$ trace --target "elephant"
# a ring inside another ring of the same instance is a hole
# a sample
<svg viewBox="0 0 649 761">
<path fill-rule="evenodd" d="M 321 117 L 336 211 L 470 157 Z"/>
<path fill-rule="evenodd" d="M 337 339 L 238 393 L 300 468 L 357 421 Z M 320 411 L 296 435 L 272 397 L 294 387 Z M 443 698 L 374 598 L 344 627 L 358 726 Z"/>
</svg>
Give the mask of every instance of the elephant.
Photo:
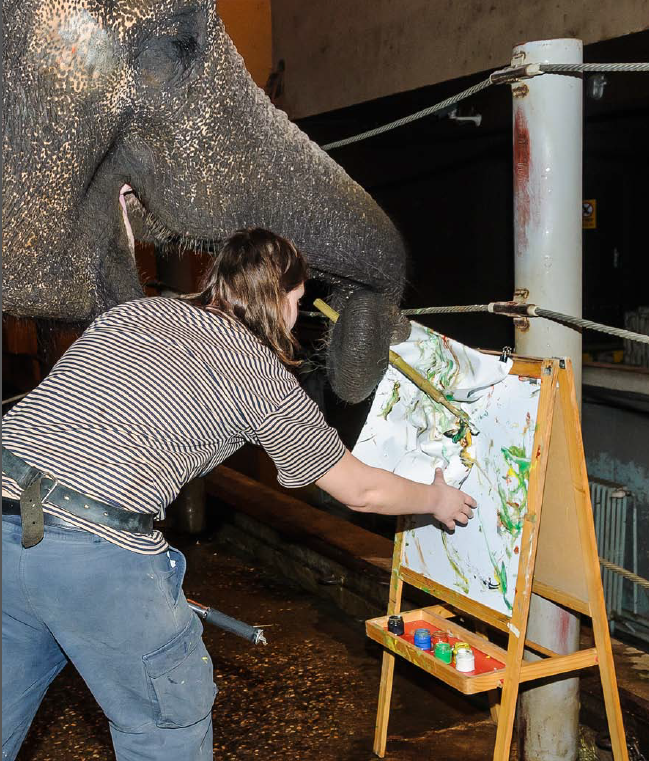
<svg viewBox="0 0 649 761">
<path fill-rule="evenodd" d="M 210 250 L 235 229 L 261 226 L 291 239 L 307 257 L 312 278 L 326 282 L 341 318 L 330 332 L 327 349 L 327 371 L 335 393 L 349 403 L 367 398 L 387 366 L 389 343 L 404 337 L 404 322 L 398 311 L 406 276 L 406 250 L 398 230 L 374 200 L 335 162 L 281 112 L 252 81 L 211 0 L 4 0 L 5 46 L 4 123 L 3 267 L 4 311 L 17 316 L 86 322 L 116 303 L 143 296 L 134 259 L 134 231 L 191 250 Z"/>
</svg>

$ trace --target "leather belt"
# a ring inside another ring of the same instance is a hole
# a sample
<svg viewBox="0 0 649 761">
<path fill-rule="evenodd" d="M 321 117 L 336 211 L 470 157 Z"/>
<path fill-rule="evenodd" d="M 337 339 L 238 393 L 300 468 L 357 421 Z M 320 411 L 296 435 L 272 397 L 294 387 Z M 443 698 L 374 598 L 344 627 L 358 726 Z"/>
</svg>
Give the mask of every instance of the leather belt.
<svg viewBox="0 0 649 761">
<path fill-rule="evenodd" d="M 76 526 L 65 520 L 55 515 L 44 512 L 44 525 L 64 527 L 72 531 L 87 533 L 83 528 Z M 2 497 L 2 517 L 9 516 L 21 516 L 19 500 L 10 499 L 6 497 Z"/>
<path fill-rule="evenodd" d="M 25 548 L 33 547 L 42 540 L 44 533 L 44 515 L 42 505 L 44 499 L 76 517 L 92 523 L 131 533 L 149 534 L 153 532 L 153 515 L 137 513 L 112 506 L 94 499 L 75 490 L 62 485 L 42 471 L 30 465 L 2 446 L 2 469 L 5 474 L 16 481 L 23 489 L 20 499 L 20 509 L 22 528 L 22 543 Z"/>
</svg>

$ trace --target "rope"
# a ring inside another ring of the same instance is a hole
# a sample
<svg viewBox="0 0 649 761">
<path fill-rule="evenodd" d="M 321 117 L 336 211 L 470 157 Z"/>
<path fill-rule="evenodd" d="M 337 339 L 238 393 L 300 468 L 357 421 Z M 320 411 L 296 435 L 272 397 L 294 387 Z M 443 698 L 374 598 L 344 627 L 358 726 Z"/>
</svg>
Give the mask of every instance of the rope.
<svg viewBox="0 0 649 761">
<path fill-rule="evenodd" d="M 448 98 L 436 104 L 410 115 L 373 129 L 361 133 L 354 136 L 337 141 L 321 146 L 323 150 L 328 151 L 362 140 L 370 138 L 428 116 L 445 109 L 460 101 L 469 97 L 485 89 L 493 84 L 491 79 L 487 79 L 453 96 Z"/>
<path fill-rule="evenodd" d="M 612 72 L 649 72 L 649 63 L 645 62 L 637 63 L 593 63 L 571 64 L 539 64 L 541 71 L 548 73 L 553 73 L 566 71 L 585 72 L 607 71 Z"/>
<path fill-rule="evenodd" d="M 620 575 L 645 589 L 649 590 L 649 580 L 648 580 L 609 561 L 599 557 L 599 563 L 605 568 L 619 575 Z"/>
<path fill-rule="evenodd" d="M 571 316 L 545 309 L 534 305 L 532 315 L 542 317 L 558 322 L 563 322 L 569 325 L 605 333 L 621 338 L 642 343 L 649 343 L 649 335 L 637 333 L 623 329 L 613 327 Z"/>
</svg>

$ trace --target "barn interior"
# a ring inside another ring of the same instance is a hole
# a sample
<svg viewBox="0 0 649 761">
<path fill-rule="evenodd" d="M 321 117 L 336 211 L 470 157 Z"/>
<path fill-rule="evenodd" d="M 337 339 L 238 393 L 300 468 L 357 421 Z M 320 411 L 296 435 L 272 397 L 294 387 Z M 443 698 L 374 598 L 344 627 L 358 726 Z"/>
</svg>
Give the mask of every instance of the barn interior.
<svg viewBox="0 0 649 761">
<path fill-rule="evenodd" d="M 351 513 L 315 487 L 289 491 L 278 486 L 272 462 L 259 450 L 246 446 L 210 475 L 187 486 L 161 526 L 189 558 L 187 594 L 245 620 L 265 624 L 270 647 L 258 650 L 208 627 L 205 633 L 222 693 L 215 706 L 215 756 L 224 759 L 371 759 L 382 650 L 364 638 L 363 621 L 386 613 L 395 522 L 392 518 Z M 407 4 L 365 1 L 306 4 L 291 0 L 218 0 L 219 14 L 257 84 L 314 141 L 321 146 L 405 117 L 471 87 L 510 62 L 512 48 L 521 41 L 568 37 L 584 40 L 584 62 L 619 63 L 649 60 L 649 22 L 643 2 L 603 2 L 587 9 L 565 0 L 542 6 L 529 2 L 472 3 L 461 6 L 415 0 Z M 404 235 L 410 258 L 404 308 L 481 304 L 513 299 L 515 284 L 511 87 L 495 85 L 447 109 L 375 137 L 330 151 L 334 159 L 378 201 Z M 618 684 L 630 750 L 649 759 L 649 371 L 648 345 L 583 329 L 581 401 L 583 438 L 600 555 L 640 579 L 602 569 Z M 649 152 L 649 74 L 630 72 L 584 73 L 583 178 L 583 319 L 649 335 L 647 224 Z M 463 697 L 407 664 L 398 664 L 386 759 L 490 757 L 496 731 L 486 696 Z M 18 758 L 23 760 L 111 758 L 107 733 L 79 678 L 68 668 L 53 686 Z M 38 384 L 80 332 L 81 326 L 58 323 L 54 326 L 3 315 L 3 412 Z M 357 439 L 372 400 L 351 406 L 340 402 L 327 384 L 321 353 L 324 320 L 304 314 L 296 327 L 306 358 L 302 383 L 350 448 Z M 135 241 L 142 286 L 147 295 L 195 291 L 211 257 Z M 480 313 L 423 315 L 416 320 L 469 346 L 496 351 L 517 345 L 512 318 Z M 580 725 L 575 744 L 556 759 L 610 759 L 603 697 L 595 668 L 580 672 Z M 312 283 L 302 308 L 311 313 L 313 299 L 328 296 L 322 287 Z M 536 759 L 515 741 L 511 758 Z M 424 604 L 418 590 L 409 590 L 412 607 Z M 580 639 L 588 645 L 593 633 L 584 621 Z"/>
</svg>

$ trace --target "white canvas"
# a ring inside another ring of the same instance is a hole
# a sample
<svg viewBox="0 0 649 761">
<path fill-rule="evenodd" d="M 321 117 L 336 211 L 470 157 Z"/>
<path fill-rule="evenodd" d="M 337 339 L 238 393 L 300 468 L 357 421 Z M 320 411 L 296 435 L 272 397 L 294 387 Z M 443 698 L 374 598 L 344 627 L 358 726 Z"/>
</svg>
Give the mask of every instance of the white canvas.
<svg viewBox="0 0 649 761">
<path fill-rule="evenodd" d="M 390 366 L 379 386 L 366 422 L 353 453 L 366 463 L 423 483 L 432 483 L 436 467 L 443 467 L 446 482 L 463 489 L 478 501 L 478 509 L 467 527 L 458 526 L 453 534 L 442 529 L 428 516 L 408 517 L 403 538 L 403 566 L 503 614 L 511 614 L 518 564 L 522 526 L 527 506 L 527 491 L 540 388 L 540 381 L 508 375 L 512 362 L 478 352 L 413 322 L 410 338 L 392 349 L 470 416 L 472 433 L 450 412 L 432 400 L 396 369 Z"/>
</svg>

